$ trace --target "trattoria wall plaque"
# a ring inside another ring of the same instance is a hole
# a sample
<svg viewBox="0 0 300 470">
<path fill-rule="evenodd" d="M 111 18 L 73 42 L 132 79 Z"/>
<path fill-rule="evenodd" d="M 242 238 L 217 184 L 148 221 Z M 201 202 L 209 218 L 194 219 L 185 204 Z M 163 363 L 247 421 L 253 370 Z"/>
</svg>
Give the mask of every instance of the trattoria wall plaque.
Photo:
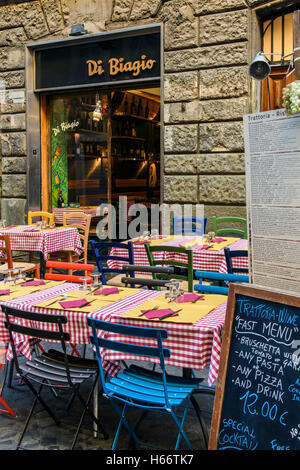
<svg viewBox="0 0 300 470">
<path fill-rule="evenodd" d="M 77 43 L 59 40 L 56 44 L 52 43 L 51 47 L 47 48 L 36 49 L 35 54 L 36 71 L 35 82 L 35 90 L 40 91 L 47 89 L 57 89 L 102 84 L 113 84 L 113 82 L 132 81 L 149 81 L 159 79 L 161 63 L 160 54 L 160 32 L 155 32 L 145 34 L 121 37 L 112 35 L 108 38 L 106 34 L 99 35 L 93 40 L 88 36 L 86 43 L 83 37 Z"/>
</svg>

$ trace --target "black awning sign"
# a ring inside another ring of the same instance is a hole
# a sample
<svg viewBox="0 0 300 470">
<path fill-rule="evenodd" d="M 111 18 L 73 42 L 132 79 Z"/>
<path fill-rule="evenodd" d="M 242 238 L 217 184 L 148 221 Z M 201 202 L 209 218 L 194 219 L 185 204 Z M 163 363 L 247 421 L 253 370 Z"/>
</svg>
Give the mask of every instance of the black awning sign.
<svg viewBox="0 0 300 470">
<path fill-rule="evenodd" d="M 125 81 L 156 80 L 160 78 L 161 48 L 159 31 L 146 34 L 121 37 L 98 37 L 94 40 L 81 41 L 76 44 L 59 43 L 48 48 L 36 49 L 35 54 L 35 68 L 36 72 L 35 83 L 35 89 L 41 91 L 45 89 L 58 89 L 70 87 L 93 86 Z"/>
</svg>

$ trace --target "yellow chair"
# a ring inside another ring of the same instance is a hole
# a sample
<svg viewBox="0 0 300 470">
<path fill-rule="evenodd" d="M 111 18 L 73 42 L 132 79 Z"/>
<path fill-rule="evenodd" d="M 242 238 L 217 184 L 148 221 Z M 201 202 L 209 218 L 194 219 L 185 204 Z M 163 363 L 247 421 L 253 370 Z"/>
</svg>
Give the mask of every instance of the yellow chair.
<svg viewBox="0 0 300 470">
<path fill-rule="evenodd" d="M 30 225 L 34 223 L 32 219 L 36 217 L 40 217 L 47 222 L 49 226 L 53 226 L 54 222 L 54 213 L 50 213 L 43 211 L 38 211 L 34 212 L 30 211 L 28 213 L 28 224 Z"/>
</svg>

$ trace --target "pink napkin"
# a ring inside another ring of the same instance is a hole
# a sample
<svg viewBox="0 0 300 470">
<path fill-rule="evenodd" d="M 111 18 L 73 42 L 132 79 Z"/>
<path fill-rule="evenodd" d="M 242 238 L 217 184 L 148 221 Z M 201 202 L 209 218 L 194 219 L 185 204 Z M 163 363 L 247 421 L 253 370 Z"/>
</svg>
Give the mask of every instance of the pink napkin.
<svg viewBox="0 0 300 470">
<path fill-rule="evenodd" d="M 197 301 L 204 300 L 204 298 L 200 298 L 202 297 L 197 294 L 193 293 L 186 293 L 183 295 L 178 297 L 176 301 L 178 303 L 182 303 L 189 302 L 197 300 Z"/>
<path fill-rule="evenodd" d="M 165 315 L 174 313 L 172 309 L 161 309 L 159 310 L 152 310 L 145 314 L 145 316 L 149 319 L 158 318 L 158 319 L 164 316 Z M 178 316 L 177 312 L 170 316 Z M 143 313 L 148 310 L 141 310 L 141 313 Z"/>
<path fill-rule="evenodd" d="M 227 241 L 227 239 L 221 238 L 214 238 L 216 239 L 212 239 L 211 242 L 220 242 Z"/>
<path fill-rule="evenodd" d="M 23 286 L 35 286 L 44 285 L 45 283 L 45 281 L 41 280 L 35 280 L 31 281 L 28 281 L 24 283 L 20 284 Z"/>
<path fill-rule="evenodd" d="M 119 293 L 119 289 L 117 287 L 113 287 L 111 288 L 105 288 L 99 289 L 94 292 L 94 296 L 95 295 L 101 294 L 106 295 Z"/>
<path fill-rule="evenodd" d="M 148 244 L 151 242 L 146 240 L 142 240 L 140 241 L 134 241 L 133 244 L 136 245 Z"/>
<path fill-rule="evenodd" d="M 0 295 L 9 295 L 10 294 L 10 290 L 9 289 L 7 290 L 0 290 Z"/>
<path fill-rule="evenodd" d="M 66 308 L 73 308 L 80 307 L 88 302 L 87 301 L 86 299 L 80 299 L 78 300 L 68 301 L 60 302 L 61 307 Z M 87 305 L 88 307 L 88 304 Z"/>
</svg>

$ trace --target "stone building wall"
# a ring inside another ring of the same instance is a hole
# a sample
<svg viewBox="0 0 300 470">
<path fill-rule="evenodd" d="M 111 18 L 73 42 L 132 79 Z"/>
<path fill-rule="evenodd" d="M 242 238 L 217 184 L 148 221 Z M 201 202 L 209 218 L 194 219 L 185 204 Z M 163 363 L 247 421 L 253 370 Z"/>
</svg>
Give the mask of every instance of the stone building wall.
<svg viewBox="0 0 300 470">
<path fill-rule="evenodd" d="M 29 42 L 67 38 L 72 24 L 83 23 L 89 33 L 139 26 L 152 23 L 163 23 L 164 61 L 164 112 L 163 141 L 164 153 L 162 186 L 164 203 L 201 203 L 205 205 L 205 215 L 209 218 L 213 215 L 245 215 L 245 174 L 242 115 L 252 111 L 248 66 L 251 56 L 250 52 L 251 8 L 266 3 L 262 0 L 67 0 L 38 0 L 13 5 L 0 6 L 0 92 L 2 90 L 0 124 L 2 164 L 2 189 L 1 216 L 12 222 L 23 223 L 25 214 L 26 194 L 31 189 L 26 187 L 26 113 L 25 90 L 25 44 Z"/>
</svg>

